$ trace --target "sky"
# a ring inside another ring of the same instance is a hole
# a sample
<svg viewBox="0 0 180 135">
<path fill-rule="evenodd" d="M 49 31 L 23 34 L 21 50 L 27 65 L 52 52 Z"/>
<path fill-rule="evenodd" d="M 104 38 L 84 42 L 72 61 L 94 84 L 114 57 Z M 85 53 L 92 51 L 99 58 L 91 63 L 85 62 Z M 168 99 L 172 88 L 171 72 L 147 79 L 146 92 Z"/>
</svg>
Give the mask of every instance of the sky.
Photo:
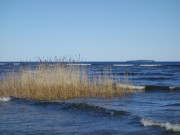
<svg viewBox="0 0 180 135">
<path fill-rule="evenodd" d="M 117 61 L 136 60 L 143 59 L 161 61 L 180 61 L 180 0 L 0 0 L 0 61 L 32 61 L 37 60 L 38 57 L 43 58 L 51 58 L 63 56 L 70 57 L 75 57 L 80 54 L 82 60 L 87 61 Z"/>
</svg>

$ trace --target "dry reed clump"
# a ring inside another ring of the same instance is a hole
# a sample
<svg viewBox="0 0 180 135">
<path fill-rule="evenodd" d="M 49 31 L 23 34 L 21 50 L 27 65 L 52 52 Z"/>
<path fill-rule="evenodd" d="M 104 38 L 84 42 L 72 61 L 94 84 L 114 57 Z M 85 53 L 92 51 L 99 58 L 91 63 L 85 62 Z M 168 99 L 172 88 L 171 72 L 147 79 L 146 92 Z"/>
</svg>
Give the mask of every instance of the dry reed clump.
<svg viewBox="0 0 180 135">
<path fill-rule="evenodd" d="M 21 98 L 29 98 L 37 100 L 62 100 L 70 98 L 85 97 L 106 97 L 121 96 L 124 94 L 131 94 L 135 92 L 131 89 L 125 88 L 119 85 L 115 85 L 120 81 L 113 82 L 110 76 L 92 75 L 91 78 L 87 75 L 86 71 L 77 66 L 72 65 L 67 67 L 65 64 L 54 64 L 53 66 L 40 64 L 38 68 L 33 70 L 26 69 L 22 70 L 19 74 L 18 72 L 13 72 L 9 74 L 0 81 L 0 96 L 11 96 Z M 123 85 L 127 85 L 125 82 Z"/>
</svg>

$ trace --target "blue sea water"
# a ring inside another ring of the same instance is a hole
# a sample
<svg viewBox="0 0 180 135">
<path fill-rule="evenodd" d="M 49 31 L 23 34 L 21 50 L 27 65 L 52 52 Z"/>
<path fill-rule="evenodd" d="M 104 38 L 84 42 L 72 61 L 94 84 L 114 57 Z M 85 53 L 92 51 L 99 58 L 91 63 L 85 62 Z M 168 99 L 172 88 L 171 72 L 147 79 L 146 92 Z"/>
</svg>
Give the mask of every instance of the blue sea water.
<svg viewBox="0 0 180 135">
<path fill-rule="evenodd" d="M 59 134 L 65 135 L 78 134 L 89 135 L 93 134 L 102 135 L 127 135 L 131 134 L 136 135 L 150 135 L 154 134 L 161 135 L 176 135 L 180 134 L 180 62 L 106 62 L 81 62 L 81 67 L 85 68 L 89 74 L 102 74 L 103 70 L 106 70 L 106 75 L 111 74 L 123 80 L 123 75 L 128 72 L 129 78 L 133 85 L 142 86 L 145 88 L 145 92 L 138 92 L 133 95 L 125 95 L 120 98 L 116 97 L 110 98 L 85 98 L 71 99 L 64 101 L 53 101 L 49 102 L 45 101 L 39 101 L 28 99 L 22 99 L 11 97 L 0 97 L 0 135 L 6 135 L 10 134 L 14 135 L 35 134 L 40 134 L 44 135 Z M 0 78 L 4 77 L 4 72 L 12 72 L 12 67 L 17 70 L 21 70 L 22 66 L 27 63 L 15 62 L 0 62 Z M 38 65 L 34 62 L 28 63 L 32 67 Z"/>
</svg>

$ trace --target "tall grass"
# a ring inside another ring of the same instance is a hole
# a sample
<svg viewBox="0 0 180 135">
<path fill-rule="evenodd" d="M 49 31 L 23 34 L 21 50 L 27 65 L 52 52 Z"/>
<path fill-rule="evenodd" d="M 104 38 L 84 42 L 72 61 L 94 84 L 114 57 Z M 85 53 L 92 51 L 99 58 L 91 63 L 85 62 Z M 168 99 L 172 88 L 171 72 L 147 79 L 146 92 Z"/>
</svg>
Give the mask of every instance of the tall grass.
<svg viewBox="0 0 180 135">
<path fill-rule="evenodd" d="M 88 75 L 85 69 L 81 68 L 77 65 L 68 65 L 60 63 L 56 63 L 52 65 L 48 64 L 40 63 L 39 64 L 38 68 L 34 69 L 24 68 L 21 73 L 15 71 L 8 74 L 0 80 L 0 96 L 2 97 L 7 96 L 11 96 L 21 98 L 29 98 L 37 100 L 63 100 L 71 98 L 86 97 L 109 97 L 118 96 L 120 97 L 125 94 L 131 94 L 135 92 L 131 89 L 125 88 L 120 85 L 115 85 L 121 82 L 119 79 L 113 80 L 111 75 L 108 76 L 99 74 L 100 75 Z M 128 79 L 126 74 L 125 76 L 125 81 L 123 85 L 128 85 Z"/>
</svg>

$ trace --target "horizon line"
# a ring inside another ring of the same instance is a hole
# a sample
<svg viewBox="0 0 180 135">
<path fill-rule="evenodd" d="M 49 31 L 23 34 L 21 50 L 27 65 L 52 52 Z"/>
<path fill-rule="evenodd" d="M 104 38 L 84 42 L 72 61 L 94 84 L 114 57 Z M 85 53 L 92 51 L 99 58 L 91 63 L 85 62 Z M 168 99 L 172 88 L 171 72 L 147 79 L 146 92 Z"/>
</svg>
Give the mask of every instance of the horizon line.
<svg viewBox="0 0 180 135">
<path fill-rule="evenodd" d="M 149 61 L 151 62 L 148 62 L 148 59 L 147 61 L 145 60 L 146 61 L 141 60 L 143 61 L 139 60 L 133 60 L 119 61 L 115 61 L 111 60 L 113 61 L 73 61 L 76 62 L 133 62 L 131 63 L 140 62 L 144 63 L 142 62 L 146 63 L 145 62 L 149 63 L 157 62 L 180 62 L 180 60 L 178 61 L 170 60 L 166 61 L 162 60 L 158 61 L 154 60 L 151 61 L 153 62 Z M 18 63 L 29 62 L 41 62 L 39 61 L 33 61 L 29 60 L 31 61 L 0 61 L 0 63 L 7 62 L 13 62 L 17 63 L 20 62 Z M 72 61 L 63 61 L 66 62 L 74 62 Z M 41 61 L 44 62 L 51 62 L 49 61 Z M 55 61 L 50 61 L 53 62 L 57 62 Z"/>
</svg>

